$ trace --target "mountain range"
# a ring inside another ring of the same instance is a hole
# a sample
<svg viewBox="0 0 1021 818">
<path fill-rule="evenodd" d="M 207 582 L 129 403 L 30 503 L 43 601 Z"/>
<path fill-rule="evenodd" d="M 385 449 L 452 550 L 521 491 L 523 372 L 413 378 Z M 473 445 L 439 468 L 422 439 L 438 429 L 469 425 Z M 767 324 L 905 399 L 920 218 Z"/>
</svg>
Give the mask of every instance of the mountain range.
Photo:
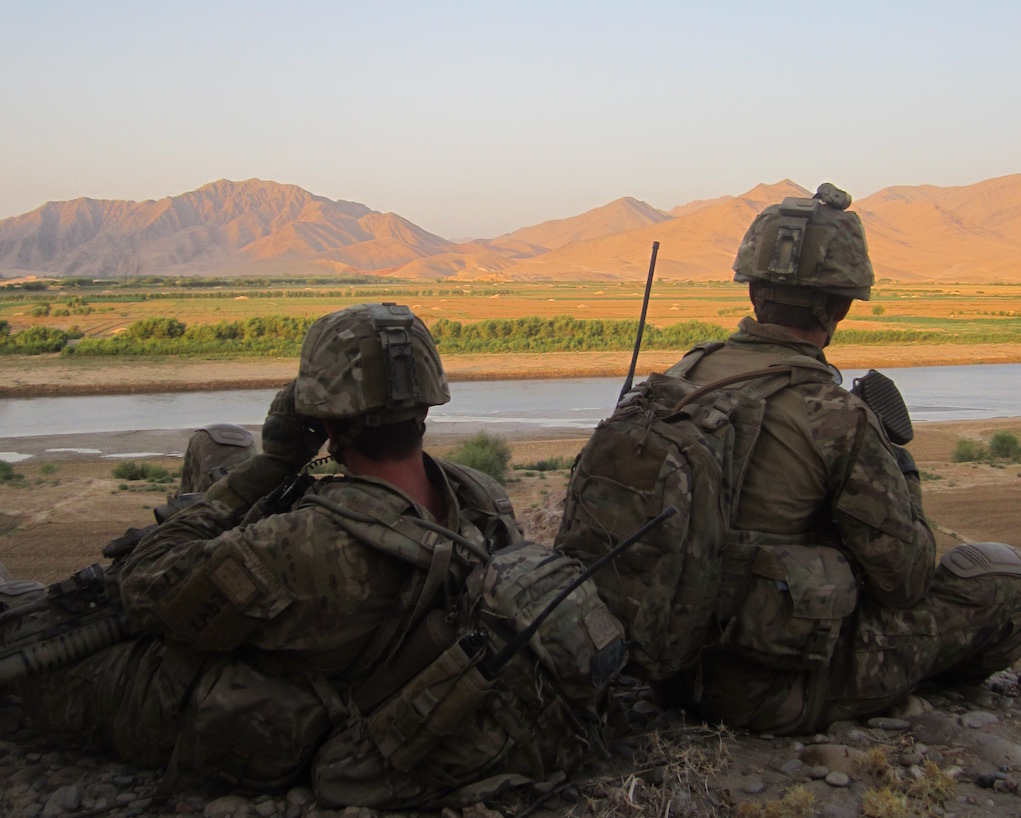
<svg viewBox="0 0 1021 818">
<path fill-rule="evenodd" d="M 789 196 L 808 197 L 812 192 L 789 180 L 759 185 L 743 194 L 687 203 L 665 211 L 628 196 L 576 216 L 544 222 L 491 239 L 452 243 L 393 213 L 379 213 L 360 203 L 320 197 L 294 185 L 252 179 L 239 182 L 221 180 L 180 195 L 141 202 L 84 198 L 47 203 L 34 211 L 0 221 L 0 277 L 9 279 L 31 275 L 104 278 L 140 275 L 368 275 L 406 279 L 527 280 L 644 279 L 653 240 L 660 242 L 656 275 L 669 279 L 718 280 L 729 278 L 733 258 L 744 231 L 762 208 Z M 865 226 L 877 280 L 951 282 L 1017 280 L 1021 255 L 1021 173 L 956 187 L 892 186 L 853 203 Z"/>
</svg>

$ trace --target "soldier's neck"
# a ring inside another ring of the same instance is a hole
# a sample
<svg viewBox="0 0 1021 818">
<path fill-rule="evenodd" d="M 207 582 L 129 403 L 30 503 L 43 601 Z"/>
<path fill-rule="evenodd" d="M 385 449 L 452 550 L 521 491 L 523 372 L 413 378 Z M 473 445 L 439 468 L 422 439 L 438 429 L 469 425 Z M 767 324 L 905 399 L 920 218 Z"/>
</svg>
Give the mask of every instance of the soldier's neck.
<svg viewBox="0 0 1021 818">
<path fill-rule="evenodd" d="M 416 502 L 427 509 L 436 521 L 441 522 L 446 519 L 446 504 L 441 489 L 430 481 L 427 474 L 421 450 L 404 458 L 386 459 L 371 458 L 361 454 L 351 447 L 344 450 L 344 464 L 348 473 L 356 476 L 371 477 L 389 482 Z"/>
</svg>

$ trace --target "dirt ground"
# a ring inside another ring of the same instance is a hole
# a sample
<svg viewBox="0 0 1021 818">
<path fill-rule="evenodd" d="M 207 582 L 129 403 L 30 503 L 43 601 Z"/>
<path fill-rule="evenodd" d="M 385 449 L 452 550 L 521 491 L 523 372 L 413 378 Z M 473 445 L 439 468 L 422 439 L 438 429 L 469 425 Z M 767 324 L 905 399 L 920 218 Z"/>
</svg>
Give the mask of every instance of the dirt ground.
<svg viewBox="0 0 1021 818">
<path fill-rule="evenodd" d="M 244 358 L 233 360 L 162 359 L 71 359 L 55 355 L 33 356 L 5 356 L 0 359 L 0 398 L 172 391 L 197 391 L 238 388 L 271 388 L 287 383 L 297 372 L 297 358 Z M 632 360 L 630 352 L 571 352 L 561 353 L 494 355 L 490 354 L 448 355 L 443 360 L 450 380 L 481 380 L 570 377 L 624 377 Z M 856 345 L 838 345 L 827 350 L 827 358 L 838 367 L 855 369 L 1021 362 L 1021 344 L 981 344 L 966 346 L 944 344 L 872 347 Z M 665 370 L 681 357 L 677 351 L 643 351 L 636 366 L 639 374 Z"/>
<path fill-rule="evenodd" d="M 112 476 L 116 463 L 80 454 L 34 458 L 11 467 L 23 477 L 0 484 L 0 559 L 14 575 L 50 582 L 98 559 L 103 544 L 129 527 L 146 525 L 153 521 L 152 509 L 164 502 L 171 484 L 125 481 Z M 995 431 L 1007 430 L 1021 437 L 1021 418 L 998 420 L 916 424 L 916 436 L 910 447 L 924 478 L 925 505 L 942 549 L 960 542 L 991 540 L 1021 545 L 1021 506 L 1017 502 L 1021 488 L 1021 464 L 953 463 L 952 453 L 958 439 L 965 438 L 987 443 Z M 569 470 L 540 471 L 519 468 L 557 457 L 569 464 L 585 442 L 584 434 L 577 437 L 510 441 L 512 458 L 507 487 L 516 508 L 534 538 L 548 541 L 552 536 L 558 510 L 556 499 L 566 485 Z M 157 458 L 152 461 L 174 474 L 181 468 L 180 458 Z M 135 451 L 145 451 L 145 432 L 133 433 Z M 454 444 L 447 440 L 430 448 L 441 457 Z"/>
</svg>

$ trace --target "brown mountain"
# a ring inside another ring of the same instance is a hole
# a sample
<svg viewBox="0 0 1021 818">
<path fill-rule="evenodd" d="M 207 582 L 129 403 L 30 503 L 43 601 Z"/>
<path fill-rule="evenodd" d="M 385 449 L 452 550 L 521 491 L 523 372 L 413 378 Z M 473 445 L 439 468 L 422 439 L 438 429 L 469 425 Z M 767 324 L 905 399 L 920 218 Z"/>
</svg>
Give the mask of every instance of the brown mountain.
<svg viewBox="0 0 1021 818">
<path fill-rule="evenodd" d="M 154 201 L 136 202 L 84 199 L 48 203 L 29 213 L 0 222 L 0 270 L 9 275 L 20 271 L 98 277 L 140 274 L 233 274 L 281 269 L 291 272 L 324 268 L 365 272 L 394 269 L 422 256 L 440 251 L 451 244 L 392 213 L 380 214 L 361 204 L 318 197 L 298 187 L 253 179 L 236 183 L 224 179 L 185 194 Z"/>
<path fill-rule="evenodd" d="M 622 233 L 669 220 L 671 216 L 642 201 L 629 197 L 624 197 L 571 218 L 553 220 L 520 229 L 500 238 L 517 241 L 551 250 L 575 243 Z"/>
<path fill-rule="evenodd" d="M 789 180 L 758 186 L 741 195 L 693 202 L 664 212 L 634 198 L 622 198 L 578 216 L 541 223 L 492 239 L 452 244 L 391 213 L 382 214 L 359 203 L 329 200 L 294 186 L 254 180 L 236 183 L 222 180 L 183 195 L 142 203 L 84 199 L 46 204 L 38 210 L 0 222 L 0 275 L 11 277 L 27 273 L 100 277 L 132 274 L 363 273 L 408 278 L 514 279 L 645 278 L 652 241 L 660 241 L 657 274 L 667 278 L 700 280 L 729 278 L 732 260 L 745 229 L 762 208 L 787 196 L 808 196 L 811 192 Z M 1021 254 L 1021 173 L 959 187 L 905 186 L 889 187 L 852 204 L 865 225 L 877 279 L 940 281 L 1017 281 Z"/>
</svg>

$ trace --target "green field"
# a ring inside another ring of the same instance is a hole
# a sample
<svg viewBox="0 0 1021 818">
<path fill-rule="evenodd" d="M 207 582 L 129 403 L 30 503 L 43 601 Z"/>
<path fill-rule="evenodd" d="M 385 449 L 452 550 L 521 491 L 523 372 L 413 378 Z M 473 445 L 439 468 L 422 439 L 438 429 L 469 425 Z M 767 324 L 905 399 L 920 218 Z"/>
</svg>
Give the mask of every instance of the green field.
<svg viewBox="0 0 1021 818">
<path fill-rule="evenodd" d="M 492 283 L 237 279 L 233 280 L 159 279 L 96 282 L 67 279 L 55 282 L 0 286 L 0 351 L 27 353 L 75 349 L 75 355 L 181 354 L 212 355 L 293 355 L 309 322 L 330 311 L 366 301 L 395 301 L 411 306 L 432 328 L 442 352 L 533 352 L 626 349 L 632 344 L 643 292 L 641 284 L 616 282 Z M 864 345 L 1021 343 L 1021 284 L 898 284 L 883 282 L 874 289 L 871 302 L 856 302 L 834 343 Z M 645 346 L 651 349 L 683 349 L 699 338 L 726 337 L 741 316 L 750 314 L 745 287 L 731 282 L 687 282 L 658 280 L 653 287 Z"/>
</svg>

